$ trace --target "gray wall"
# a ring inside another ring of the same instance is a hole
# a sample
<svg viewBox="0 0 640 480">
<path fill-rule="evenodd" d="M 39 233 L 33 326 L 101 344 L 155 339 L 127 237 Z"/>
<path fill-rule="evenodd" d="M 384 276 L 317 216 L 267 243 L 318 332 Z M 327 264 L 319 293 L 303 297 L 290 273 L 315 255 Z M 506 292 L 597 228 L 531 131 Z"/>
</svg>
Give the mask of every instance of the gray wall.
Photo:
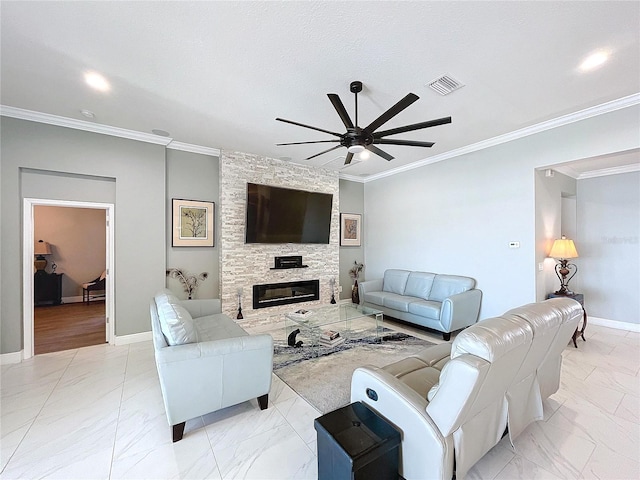
<svg viewBox="0 0 640 480">
<path fill-rule="evenodd" d="M 589 315 L 606 319 L 636 324 L 640 323 L 640 250 L 639 246 L 640 228 L 640 172 L 635 172 L 588 179 L 578 180 L 577 217 L 579 248 L 579 273 L 581 289 L 585 296 L 585 304 Z"/>
<path fill-rule="evenodd" d="M 22 199 L 26 194 L 35 198 L 103 201 L 94 197 L 90 182 L 84 182 L 78 177 L 81 188 L 59 192 L 54 185 L 45 184 L 36 192 L 21 191 L 21 168 L 111 178 L 115 178 L 115 241 L 116 245 L 115 272 L 115 329 L 118 336 L 149 331 L 148 300 L 165 282 L 165 149 L 161 146 L 42 124 L 1 117 L 1 202 L 2 234 L 0 263 L 2 274 L 0 289 L 1 306 L 0 353 L 18 352 L 23 348 L 22 329 Z"/>
<path fill-rule="evenodd" d="M 539 279 L 536 273 L 535 196 L 535 168 L 636 148 L 640 145 L 639 127 L 640 107 L 633 106 L 529 136 L 490 148 L 365 183 L 365 261 L 368 279 L 379 278 L 387 268 L 402 268 L 443 273 L 467 275 L 475 278 L 483 292 L 481 318 L 498 315 L 513 307 L 536 300 Z M 520 241 L 520 249 L 509 249 L 509 241 Z"/>
<path fill-rule="evenodd" d="M 343 290 L 339 295 L 339 299 L 346 299 L 351 298 L 351 289 L 353 282 L 348 272 L 355 262 L 364 263 L 365 235 L 364 228 L 361 228 L 361 247 L 340 246 L 339 275 L 338 284 L 342 286 Z M 364 184 L 340 179 L 339 183 L 340 209 L 340 213 L 347 213 L 364 214 Z M 360 276 L 360 282 L 366 279 L 366 266 Z M 367 220 L 363 214 L 363 226 Z"/>
<path fill-rule="evenodd" d="M 166 216 L 167 233 L 166 242 L 167 247 L 166 260 L 167 268 L 180 268 L 194 274 L 205 272 L 209 274 L 208 278 L 201 283 L 194 298 L 219 298 L 220 292 L 219 265 L 219 242 L 220 220 L 221 216 L 219 196 L 219 158 L 169 149 L 167 149 L 167 183 Z M 172 198 L 205 201 L 211 201 L 215 203 L 215 236 L 214 247 L 172 247 Z M 167 277 L 167 287 L 174 291 L 179 298 L 186 298 L 186 294 L 178 280 Z"/>
</svg>

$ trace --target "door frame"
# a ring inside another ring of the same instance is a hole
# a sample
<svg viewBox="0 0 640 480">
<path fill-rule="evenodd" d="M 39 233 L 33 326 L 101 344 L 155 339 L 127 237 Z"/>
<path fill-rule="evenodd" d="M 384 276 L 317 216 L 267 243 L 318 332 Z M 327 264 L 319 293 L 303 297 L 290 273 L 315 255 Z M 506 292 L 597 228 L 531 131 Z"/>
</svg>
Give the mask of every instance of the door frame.
<svg viewBox="0 0 640 480">
<path fill-rule="evenodd" d="M 111 203 L 88 202 L 29 198 L 24 198 L 23 207 L 23 359 L 31 358 L 34 354 L 34 277 L 33 273 L 34 245 L 35 238 L 34 231 L 34 207 L 39 206 L 50 206 L 100 209 L 106 211 L 106 260 L 107 274 L 105 286 L 105 315 L 106 323 L 105 332 L 106 342 L 115 346 L 115 327 L 114 288 L 115 268 L 114 215 L 115 205 Z"/>
</svg>

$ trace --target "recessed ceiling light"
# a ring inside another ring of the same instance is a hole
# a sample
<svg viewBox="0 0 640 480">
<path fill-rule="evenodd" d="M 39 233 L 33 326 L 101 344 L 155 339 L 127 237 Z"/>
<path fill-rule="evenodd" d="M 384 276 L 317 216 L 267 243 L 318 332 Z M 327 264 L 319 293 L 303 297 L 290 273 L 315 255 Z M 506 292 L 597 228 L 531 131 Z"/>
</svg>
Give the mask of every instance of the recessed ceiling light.
<svg viewBox="0 0 640 480">
<path fill-rule="evenodd" d="M 110 85 L 106 78 L 100 74 L 96 72 L 90 71 L 92 72 L 86 72 L 84 76 L 86 83 L 93 88 L 99 91 L 105 92 L 110 90 Z"/>
<path fill-rule="evenodd" d="M 609 53 L 603 50 L 600 50 L 590 55 L 580 64 L 579 69 L 585 72 L 590 71 L 595 69 L 607 61 L 609 56 Z"/>
<path fill-rule="evenodd" d="M 158 129 L 154 129 L 150 131 L 152 132 L 152 133 L 159 136 L 168 137 L 170 136 L 169 132 L 162 130 Z"/>
<path fill-rule="evenodd" d="M 95 119 L 95 114 L 91 111 L 84 109 L 83 109 L 79 112 L 85 117 L 91 119 Z"/>
</svg>

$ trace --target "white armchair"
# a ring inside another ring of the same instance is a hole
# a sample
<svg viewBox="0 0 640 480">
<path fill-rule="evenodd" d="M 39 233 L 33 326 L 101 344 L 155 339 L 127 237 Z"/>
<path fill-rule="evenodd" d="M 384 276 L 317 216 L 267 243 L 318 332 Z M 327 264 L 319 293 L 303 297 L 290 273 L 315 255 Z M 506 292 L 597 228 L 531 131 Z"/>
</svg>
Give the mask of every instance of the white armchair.
<svg viewBox="0 0 640 480">
<path fill-rule="evenodd" d="M 168 292 L 161 292 L 151 301 L 150 310 L 156 363 L 168 421 L 173 430 L 173 442 L 182 439 L 186 420 L 255 398 L 262 410 L 267 408 L 272 375 L 273 338 L 269 335 L 249 335 L 229 317 L 221 313 L 219 300 L 194 300 L 180 301 Z"/>
</svg>

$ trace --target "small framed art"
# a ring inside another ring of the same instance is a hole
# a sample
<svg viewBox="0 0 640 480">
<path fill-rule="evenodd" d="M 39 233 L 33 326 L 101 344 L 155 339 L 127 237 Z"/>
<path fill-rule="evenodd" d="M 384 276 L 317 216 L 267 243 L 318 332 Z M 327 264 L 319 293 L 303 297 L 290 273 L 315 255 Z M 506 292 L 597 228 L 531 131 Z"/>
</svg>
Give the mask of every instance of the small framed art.
<svg viewBox="0 0 640 480">
<path fill-rule="evenodd" d="M 361 233 L 362 215 L 358 214 L 340 213 L 340 246 L 361 246 Z"/>
<path fill-rule="evenodd" d="M 172 246 L 176 247 L 187 246 L 210 247 L 214 247 L 214 214 L 215 206 L 214 202 L 200 201 L 180 199 L 172 199 Z"/>
</svg>

